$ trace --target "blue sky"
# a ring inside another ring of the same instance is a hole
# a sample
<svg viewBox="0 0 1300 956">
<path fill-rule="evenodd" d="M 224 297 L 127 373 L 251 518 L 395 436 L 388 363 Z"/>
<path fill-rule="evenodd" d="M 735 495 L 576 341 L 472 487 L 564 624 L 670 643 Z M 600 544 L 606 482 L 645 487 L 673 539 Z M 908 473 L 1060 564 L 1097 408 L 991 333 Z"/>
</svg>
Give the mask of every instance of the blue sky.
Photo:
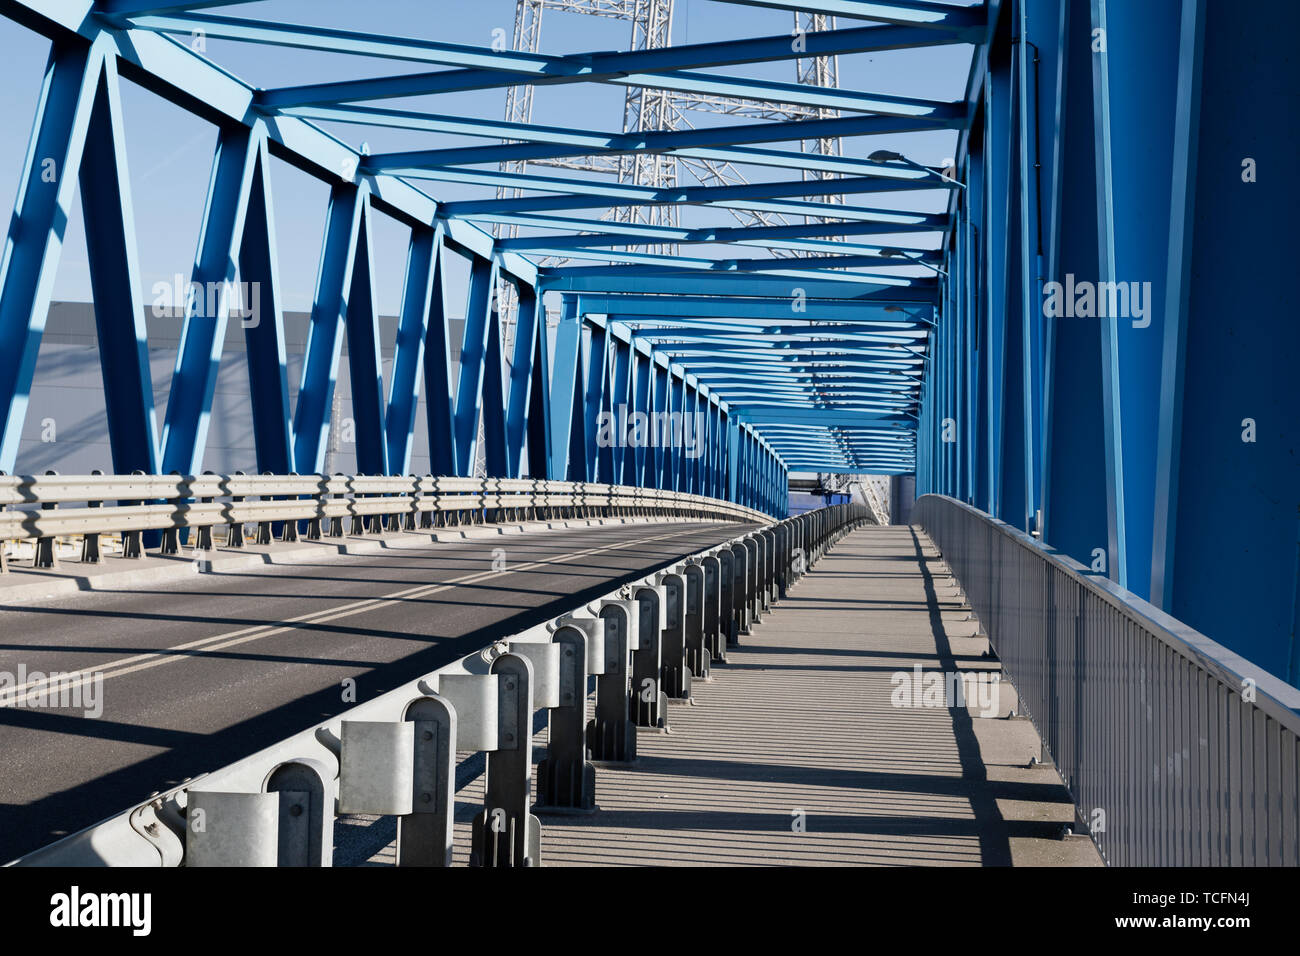
<svg viewBox="0 0 1300 956">
<path fill-rule="evenodd" d="M 152 301 L 153 284 L 190 276 L 216 134 L 215 127 L 124 81 L 122 98 L 144 301 Z M 208 12 L 490 46 L 496 29 L 512 36 L 515 1 L 369 0 L 365 3 L 267 0 Z M 50 45 L 45 39 L 0 17 L 0 215 L 10 215 Z M 283 300 L 288 310 L 310 309 L 328 192 L 324 183 L 276 161 L 271 172 Z M 950 100 L 961 97 L 971 56 L 968 47 L 956 47 L 840 57 L 841 86 Z M 205 55 L 248 82 L 264 87 L 417 71 L 419 65 L 209 40 Z M 675 44 L 788 33 L 794 24 L 791 12 L 701 0 L 676 0 L 673 27 Z M 585 84 L 537 89 L 533 120 L 548 125 L 615 131 L 622 127 L 623 89 L 612 86 Z M 542 51 L 549 53 L 625 49 L 631 44 L 628 22 L 547 11 L 542 24 Z M 374 221 L 374 258 L 380 311 L 394 314 L 400 300 L 408 230 L 381 215 Z M 952 154 L 956 134 L 943 132 L 845 140 L 844 154 L 860 156 L 887 146 L 926 164 L 938 164 Z M 326 128 L 351 144 L 368 143 L 373 151 L 490 143 L 480 139 L 342 125 Z M 90 300 L 84 233 L 78 208 L 70 225 L 55 287 L 56 300 Z M 388 101 L 388 105 L 459 115 L 503 116 L 505 91 L 489 91 Z M 939 195 L 905 194 L 871 197 L 870 206 L 938 209 Z M 793 82 L 794 63 L 772 63 L 716 71 Z M 444 200 L 492 195 L 482 188 L 426 184 L 427 193 Z M 724 210 L 693 210 L 683 214 L 683 224 L 735 223 Z M 463 279 L 456 275 L 449 287 L 449 311 L 457 315 L 464 294 Z M 739 122 L 735 118 L 695 113 L 696 125 Z M 750 180 L 787 177 L 787 172 L 747 168 Z M 694 255 L 722 255 L 722 249 L 699 246 L 689 250 Z"/>
</svg>

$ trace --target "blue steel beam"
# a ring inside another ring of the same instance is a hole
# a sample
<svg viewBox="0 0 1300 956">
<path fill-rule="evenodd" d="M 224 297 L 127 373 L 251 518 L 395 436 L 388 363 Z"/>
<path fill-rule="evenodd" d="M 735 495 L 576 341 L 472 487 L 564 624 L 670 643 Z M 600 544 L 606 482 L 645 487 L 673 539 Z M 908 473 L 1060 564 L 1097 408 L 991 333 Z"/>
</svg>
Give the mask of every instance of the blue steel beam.
<svg viewBox="0 0 1300 956">
<path fill-rule="evenodd" d="M 515 141 L 519 143 L 574 147 L 581 151 L 665 149 L 664 140 L 670 147 L 735 145 L 770 142 L 784 142 L 820 136 L 850 136 L 954 128 L 966 122 L 964 104 L 882 97 L 870 97 L 857 102 L 864 115 L 729 125 L 687 130 L 645 130 L 630 132 L 604 131 L 361 105 L 276 107 L 275 112 L 311 120 Z M 530 156 L 510 155 L 506 159 L 536 158 Z M 795 89 L 807 91 L 809 87 L 795 84 Z"/>
<path fill-rule="evenodd" d="M 777 226 L 684 228 L 638 224 L 608 224 L 598 220 L 548 218 L 544 221 L 520 221 L 511 217 L 514 224 L 582 230 L 589 232 L 601 231 L 599 235 L 580 234 L 535 236 L 500 240 L 500 249 L 558 249 L 570 247 L 588 248 L 609 245 L 628 245 L 632 239 L 651 239 L 661 242 L 688 243 L 734 243 L 756 245 L 766 240 L 826 236 L 886 235 L 916 232 L 944 231 L 948 226 L 945 218 L 917 215 L 906 222 L 902 216 L 883 214 L 877 221 L 804 223 Z M 869 250 L 879 256 L 880 246 L 857 247 L 843 243 L 829 243 L 821 248 L 844 248 L 847 253 Z M 940 256 L 934 250 L 914 249 L 916 255 L 913 261 L 940 262 Z M 881 265 L 890 265 L 881 256 Z M 486 221 L 486 217 L 471 217 Z"/>
<path fill-rule="evenodd" d="M 606 155 L 670 154 L 681 150 L 712 149 L 830 137 L 872 136 L 950 129 L 963 120 L 935 109 L 936 117 L 864 116 L 713 126 L 679 130 L 674 129 L 617 133 L 539 128 L 517 123 L 522 128 L 498 133 L 524 142 L 416 150 L 372 155 L 366 167 L 385 171 L 394 167 L 435 167 L 559 159 L 595 154 Z M 357 113 L 353 122 L 375 125 L 376 114 Z"/>
<path fill-rule="evenodd" d="M 527 85 L 618 81 L 625 82 L 638 75 L 812 57 L 906 49 L 975 42 L 986 33 L 979 17 L 949 32 L 910 26 L 863 27 L 808 33 L 797 47 L 784 35 L 626 51 L 607 51 L 556 56 L 426 40 L 417 40 L 289 24 L 272 24 L 240 18 L 180 14 L 133 18 L 133 25 L 158 32 L 192 35 L 196 29 L 213 38 L 459 67 L 451 70 L 319 84 L 276 91 L 260 99 L 263 106 L 278 107 L 308 103 L 356 101 Z M 645 76 L 646 85 L 662 85 L 660 76 Z"/>
<path fill-rule="evenodd" d="M 737 163 L 790 170 L 808 170 L 852 178 L 875 177 L 881 173 L 880 163 L 857 158 L 824 154 L 815 154 L 753 146 L 735 146 L 725 148 L 685 147 L 668 150 L 666 154 L 687 158 Z M 908 182 L 908 188 L 953 190 L 951 184 L 935 183 L 927 178 Z M 399 170 L 406 175 L 417 175 L 420 167 L 393 163 L 386 171 L 393 175 Z M 432 168 L 435 164 L 429 163 L 425 165 Z"/>
<path fill-rule="evenodd" d="M 797 179 L 719 186 L 678 186 L 661 188 L 593 179 L 491 170 L 452 168 L 393 168 L 389 174 L 435 182 L 513 188 L 551 193 L 479 201 L 478 210 L 486 212 L 530 212 L 637 205 L 687 204 L 716 205 L 720 208 L 751 208 L 746 202 L 794 197 L 841 196 L 875 193 L 956 188 L 953 184 L 908 168 L 901 169 L 881 164 L 874 167 L 872 174 L 830 179 Z"/>
<path fill-rule="evenodd" d="M 784 298 L 790 307 L 790 317 L 804 317 L 796 308 L 802 304 L 806 309 L 818 305 L 824 300 L 833 299 L 862 303 L 877 302 L 883 307 L 914 308 L 932 303 L 935 297 L 933 285 L 885 286 L 872 281 L 848 278 L 841 281 L 828 278 L 829 274 L 816 278 L 811 276 L 793 288 L 785 278 L 753 274 L 723 276 L 683 273 L 672 278 L 672 289 L 676 294 L 693 296 L 706 295 L 750 296 L 764 298 Z M 546 267 L 539 270 L 539 287 L 546 290 L 611 294 L 662 294 L 665 288 L 662 277 L 625 266 L 583 266 L 579 267 Z"/>
<path fill-rule="evenodd" d="M 821 326 L 814 324 L 805 325 L 765 326 L 746 321 L 729 321 L 724 319 L 696 320 L 685 318 L 659 319 L 651 315 L 609 313 L 606 321 L 626 326 L 632 336 L 649 339 L 672 338 L 688 333 L 692 341 L 706 340 L 720 344 L 752 344 L 756 342 L 796 345 L 897 343 L 904 346 L 925 337 L 924 326 L 915 326 L 910 329 L 900 323 L 872 323 L 868 321 Z M 890 348 L 883 351 L 894 352 L 898 349 Z"/>
<path fill-rule="evenodd" d="M 445 204 L 441 211 L 444 216 L 457 217 L 472 221 L 549 229 L 583 229 L 583 223 L 599 221 L 603 224 L 602 233 L 614 236 L 641 236 L 670 242 L 689 240 L 692 235 L 707 236 L 708 232 L 718 233 L 727 238 L 739 238 L 739 232 L 728 233 L 739 227 L 717 227 L 693 229 L 688 227 L 654 226 L 641 223 L 620 223 L 523 212 L 494 212 L 489 207 L 497 200 L 484 200 Z M 871 234 L 898 234 L 922 232 L 939 232 L 947 229 L 949 224 L 946 217 L 893 209 L 882 209 L 823 203 L 790 206 L 805 215 L 818 215 L 840 221 L 821 225 L 845 227 L 838 235 Z M 754 231 L 788 230 L 774 233 L 772 237 L 829 234 L 824 230 L 814 229 L 807 234 L 797 231 L 797 224 L 755 227 Z M 601 245 L 599 235 L 589 245 Z M 695 241 L 719 241 L 703 238 Z"/>
<path fill-rule="evenodd" d="M 228 6 L 243 3 L 257 2 L 255 0 L 184 0 L 184 2 L 171 2 L 171 0 L 95 0 L 94 7 L 97 12 L 117 17 L 133 17 L 162 14 L 178 11 L 190 11 L 219 6 Z"/>
<path fill-rule="evenodd" d="M 982 12 L 979 7 L 957 7 L 920 0 L 808 0 L 720 0 L 732 4 L 780 9 L 842 17 L 849 17 L 879 22 L 947 30 L 957 29 L 982 21 Z"/>
<path fill-rule="evenodd" d="M 830 408 L 814 409 L 781 406 L 777 404 L 755 404 L 735 405 L 731 406 L 731 414 L 753 424 L 806 424 L 826 426 L 859 426 L 868 425 L 883 429 L 887 426 L 910 430 L 915 424 L 915 420 L 909 416 L 885 413 L 875 413 L 834 409 Z"/>
<path fill-rule="evenodd" d="M 780 297 L 758 298 L 751 295 L 643 295 L 632 293 L 578 293 L 576 306 L 582 314 L 643 314 L 656 317 L 755 319 L 782 322 L 792 320 L 849 322 L 856 318 L 876 324 L 889 323 L 905 324 L 915 321 L 910 313 L 902 310 L 902 305 L 915 305 L 918 300 L 903 298 L 912 293 L 897 289 L 898 299 L 885 298 L 869 300 L 849 299 L 822 299 L 802 301 L 797 291 L 786 284 L 784 295 Z"/>
<path fill-rule="evenodd" d="M 90 2 L 56 3 L 45 0 L 0 0 L 0 12 L 59 43 L 80 38 L 86 43 L 94 42 L 117 54 L 123 76 L 208 121 L 223 126 L 233 123 L 252 127 L 262 117 L 253 107 L 254 88 L 208 61 L 190 47 L 188 35 L 183 42 L 145 29 L 106 30 L 99 18 L 88 17 Z M 389 175 L 362 175 L 360 152 L 311 124 L 286 115 L 264 126 L 273 151 L 326 182 L 336 182 L 344 169 L 354 170 L 348 182 L 357 187 L 364 181 L 383 202 L 412 224 L 433 224 L 437 203 L 417 188 Z M 492 254 L 492 236 L 468 222 L 450 219 L 445 225 L 448 235 L 456 242 L 484 257 Z M 503 254 L 501 267 L 526 282 L 536 281 L 536 265 L 517 254 Z"/>
<path fill-rule="evenodd" d="M 764 274 L 798 280 L 821 281 L 840 281 L 848 284 L 869 283 L 904 288 L 915 286 L 932 289 L 933 285 L 925 276 L 894 276 L 878 272 L 840 271 L 836 269 L 891 268 L 898 263 L 895 259 L 883 263 L 876 257 L 803 257 L 732 259 L 722 259 L 618 250 L 575 248 L 555 253 L 570 258 L 625 263 L 624 268 L 646 275 L 654 275 L 672 280 L 694 272 L 709 272 L 717 274 Z M 802 285 L 786 286 L 795 294 Z M 535 250 L 540 255 L 547 250 Z"/>
<path fill-rule="evenodd" d="M 623 87 L 659 89 L 698 95 L 739 97 L 754 101 L 831 111 L 866 112 L 905 115 L 922 115 L 936 107 L 949 107 L 945 102 L 826 87 L 820 87 L 754 78 L 741 78 L 706 72 L 682 70 L 606 77 L 601 82 Z M 352 84 L 327 83 L 296 87 L 267 90 L 259 94 L 259 108 L 289 115 L 311 115 L 306 111 L 354 102 Z M 386 98 L 385 85 L 375 84 L 370 87 L 371 99 Z M 392 96 L 407 96 L 408 85 L 393 86 Z"/>
<path fill-rule="evenodd" d="M 686 271 L 701 270 L 732 273 L 766 273 L 790 276 L 817 275 L 817 269 L 891 269 L 899 264 L 897 259 L 875 255 L 857 255 L 731 258 L 688 257 L 680 255 L 643 254 L 619 249 L 596 249 L 584 247 L 552 248 L 544 246 L 535 249 L 536 254 L 598 260 L 637 262 L 658 270 L 665 275 Z M 895 276 L 883 273 L 855 271 L 851 273 L 837 273 L 884 283 L 905 286 L 918 279 L 910 276 Z"/>
</svg>

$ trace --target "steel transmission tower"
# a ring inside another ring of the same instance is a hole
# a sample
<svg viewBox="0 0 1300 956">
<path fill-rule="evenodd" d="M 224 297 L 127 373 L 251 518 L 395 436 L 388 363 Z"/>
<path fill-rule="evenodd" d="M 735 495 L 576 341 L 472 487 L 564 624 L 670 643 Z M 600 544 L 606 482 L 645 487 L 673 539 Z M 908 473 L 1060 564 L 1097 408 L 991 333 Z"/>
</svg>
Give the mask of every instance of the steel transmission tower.
<svg viewBox="0 0 1300 956">
<path fill-rule="evenodd" d="M 772 121 L 825 118 L 839 115 L 834 109 L 684 93 L 654 88 L 629 87 L 625 101 L 623 132 L 693 128 L 693 112 L 722 113 Z M 632 25 L 631 49 L 635 51 L 670 46 L 674 0 L 517 0 L 513 40 L 515 50 L 539 53 L 543 11 L 547 10 L 628 20 Z M 664 154 L 638 154 L 615 157 L 542 160 L 534 164 L 617 175 L 620 181 L 657 188 L 675 187 L 683 168 L 701 185 L 743 184 L 748 181 L 732 163 L 683 158 Z M 798 58 L 796 70 L 798 83 L 838 88 L 837 57 Z M 616 207 L 608 216 L 618 221 L 671 225 L 678 224 L 676 205 Z M 510 122 L 529 123 L 532 113 L 534 86 L 516 86 L 507 89 L 505 117 Z M 811 32 L 835 28 L 835 17 L 795 12 L 792 43 Z M 749 210 L 728 210 L 743 224 L 780 224 L 788 221 L 780 215 Z M 805 143 L 805 149 L 826 155 L 840 155 L 840 139 L 828 137 Z M 524 160 L 502 163 L 503 172 L 524 172 L 528 164 Z M 498 197 L 517 197 L 522 191 L 517 187 L 499 187 Z M 518 228 L 512 225 L 498 226 L 498 235 L 514 235 Z M 649 245 L 648 251 L 674 252 L 673 247 Z M 822 178 L 825 173 L 805 171 L 805 178 Z M 773 255 L 796 255 L 789 250 L 773 250 Z M 842 197 L 828 197 L 828 201 L 842 201 Z"/>
<path fill-rule="evenodd" d="M 797 82 L 805 85 L 838 88 L 838 56 L 820 56 L 796 60 Z M 795 12 L 795 37 L 836 28 L 836 18 L 827 15 L 802 12 Z M 836 137 L 824 137 L 803 143 L 805 151 L 827 156 L 840 156 L 842 152 L 840 139 Z M 840 111 L 830 108 L 821 107 L 808 110 L 812 118 L 822 119 L 838 117 Z M 826 172 L 804 169 L 804 179 L 822 179 L 835 178 Z M 831 195 L 824 198 L 826 202 L 843 203 L 843 195 Z M 815 217 L 804 217 L 810 220 L 829 221 Z"/>
</svg>

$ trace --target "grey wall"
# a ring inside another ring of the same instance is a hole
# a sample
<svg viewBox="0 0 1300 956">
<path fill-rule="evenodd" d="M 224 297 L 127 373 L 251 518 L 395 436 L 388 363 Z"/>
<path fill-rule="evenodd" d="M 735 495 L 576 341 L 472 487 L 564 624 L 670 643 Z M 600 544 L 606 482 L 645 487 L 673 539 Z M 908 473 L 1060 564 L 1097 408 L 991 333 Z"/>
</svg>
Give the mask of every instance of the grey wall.
<svg viewBox="0 0 1300 956">
<path fill-rule="evenodd" d="M 89 303 L 52 303 L 38 357 L 31 396 L 17 456 L 16 473 L 37 475 L 51 469 L 64 474 L 84 474 L 96 469 L 111 473 L 112 467 L 93 305 Z M 244 334 L 237 318 L 228 324 L 202 468 L 218 473 L 256 470 Z M 182 325 L 180 317 L 155 316 L 146 308 L 151 373 L 160 439 Z M 355 446 L 340 440 L 339 418 L 351 417 L 351 392 L 345 339 L 338 374 L 336 408 L 326 465 L 329 472 L 355 472 Z M 296 401 L 309 320 L 307 313 L 290 312 L 283 315 L 291 408 Z M 427 420 L 423 394 L 417 413 L 410 472 L 423 475 L 429 471 Z M 379 320 L 385 390 L 390 378 L 397 318 L 383 315 Z M 454 384 L 464 320 L 450 320 Z"/>
</svg>

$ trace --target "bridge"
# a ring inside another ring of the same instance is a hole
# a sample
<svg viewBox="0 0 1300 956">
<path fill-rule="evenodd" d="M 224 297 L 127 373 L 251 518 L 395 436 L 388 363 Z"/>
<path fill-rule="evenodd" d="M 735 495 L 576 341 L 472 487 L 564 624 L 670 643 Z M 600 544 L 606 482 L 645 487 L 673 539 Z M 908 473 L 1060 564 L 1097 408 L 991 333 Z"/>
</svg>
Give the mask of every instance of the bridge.
<svg viewBox="0 0 1300 956">
<path fill-rule="evenodd" d="M 10 144 L 19 175 L 0 271 L 0 753 L 5 761 L 0 856 L 18 866 L 1054 865 L 1297 865 L 1300 861 L 1298 326 L 1287 318 L 1285 224 L 1300 208 L 1293 176 L 1296 5 L 1285 0 L 1091 0 L 499 0 L 443 17 L 403 0 L 337 9 L 282 0 L 0 0 L 0 44 L 15 72 L 31 59 L 30 137 Z M 810 476 L 849 498 L 808 510 L 790 504 Z M 165 278 L 184 234 L 187 273 Z M 613 102 L 624 121 L 597 125 Z"/>
</svg>

